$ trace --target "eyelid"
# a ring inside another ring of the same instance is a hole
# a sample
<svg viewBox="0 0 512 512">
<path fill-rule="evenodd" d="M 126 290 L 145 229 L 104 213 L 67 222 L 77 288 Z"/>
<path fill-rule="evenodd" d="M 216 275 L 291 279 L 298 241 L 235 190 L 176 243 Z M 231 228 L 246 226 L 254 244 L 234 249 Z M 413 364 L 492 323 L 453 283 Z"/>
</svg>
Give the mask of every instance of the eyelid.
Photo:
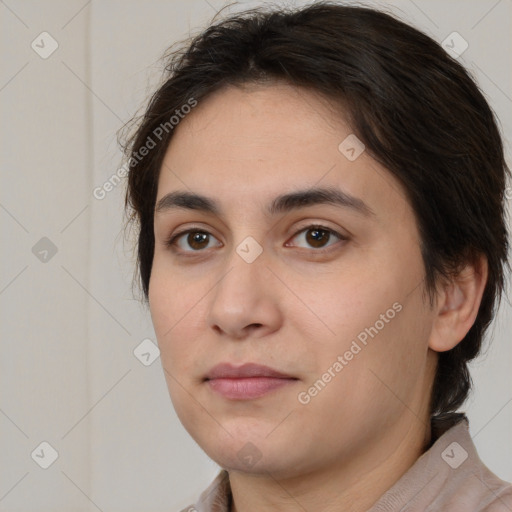
<svg viewBox="0 0 512 512">
<path fill-rule="evenodd" d="M 174 249 L 179 238 L 192 232 L 198 232 L 207 234 L 212 237 L 216 238 L 211 232 L 206 229 L 202 228 L 199 226 L 194 226 L 186 228 L 182 231 L 178 231 L 177 233 L 174 233 L 164 241 L 165 246 Z M 205 252 L 204 250 L 196 251 L 183 251 L 177 248 L 176 252 L 183 253 L 198 253 Z"/>
<path fill-rule="evenodd" d="M 187 254 L 199 254 L 207 251 L 203 249 L 195 251 L 192 250 L 186 251 L 179 249 L 174 249 L 179 238 L 192 232 L 200 232 L 216 238 L 211 232 L 198 226 L 193 226 L 173 234 L 164 241 L 165 246 L 172 248 L 176 253 Z M 294 234 L 288 240 L 292 240 L 305 231 L 316 229 L 326 231 L 335 236 L 341 241 L 345 241 L 349 239 L 349 237 L 319 222 L 318 223 L 314 223 L 310 222 L 299 228 L 295 228 Z M 335 244 L 331 244 L 324 248 L 311 248 L 297 247 L 300 249 L 309 251 L 315 253 L 321 253 L 330 251 Z M 287 241 L 284 246 L 290 247 Z"/>
<path fill-rule="evenodd" d="M 338 238 L 338 241 L 345 241 L 349 239 L 349 237 L 332 228 L 321 223 L 313 223 L 309 222 L 309 223 L 300 228 L 296 230 L 294 235 L 289 239 L 292 240 L 297 237 L 301 234 L 306 231 L 312 230 L 316 230 L 325 231 Z M 313 253 L 322 254 L 332 250 L 338 244 L 334 243 L 325 247 L 317 248 L 311 248 L 297 247 L 300 249 L 309 251 Z M 291 245 L 287 242 L 285 245 L 288 247 Z"/>
</svg>

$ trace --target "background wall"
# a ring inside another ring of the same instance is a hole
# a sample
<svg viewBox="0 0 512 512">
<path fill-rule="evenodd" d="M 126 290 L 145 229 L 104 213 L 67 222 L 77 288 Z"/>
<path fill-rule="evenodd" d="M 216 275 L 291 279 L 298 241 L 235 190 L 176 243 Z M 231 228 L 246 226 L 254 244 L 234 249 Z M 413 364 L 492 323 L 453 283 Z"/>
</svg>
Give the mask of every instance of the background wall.
<svg viewBox="0 0 512 512">
<path fill-rule="evenodd" d="M 203 27 L 223 5 L 220 0 L 181 1 L 101 0 L 5 0 L 0 2 L 0 30 L 2 61 L 0 76 L 1 161 L 0 220 L 2 236 L 0 287 L 1 351 L 0 366 L 0 426 L 1 432 L 0 511 L 174 511 L 193 502 L 219 470 L 187 435 L 172 409 L 159 359 L 146 366 L 133 352 L 146 339 L 155 340 L 148 312 L 138 303 L 131 290 L 133 255 L 129 244 L 124 244 L 122 230 L 123 182 L 99 200 L 93 192 L 116 172 L 121 161 L 114 134 L 144 101 L 159 75 L 158 58 L 170 44 Z M 512 1 L 399 0 L 391 2 L 366 2 L 370 5 L 382 5 L 419 27 L 441 42 L 456 30 L 469 45 L 461 58 L 477 79 L 501 120 L 509 157 L 512 131 Z M 501 478 L 512 481 L 512 361 L 512 306 L 505 301 L 493 328 L 494 340 L 489 351 L 472 366 L 476 390 L 464 408 L 470 417 L 471 432 L 483 461 Z M 241 1 L 230 10 L 256 6 L 262 2 Z"/>
</svg>

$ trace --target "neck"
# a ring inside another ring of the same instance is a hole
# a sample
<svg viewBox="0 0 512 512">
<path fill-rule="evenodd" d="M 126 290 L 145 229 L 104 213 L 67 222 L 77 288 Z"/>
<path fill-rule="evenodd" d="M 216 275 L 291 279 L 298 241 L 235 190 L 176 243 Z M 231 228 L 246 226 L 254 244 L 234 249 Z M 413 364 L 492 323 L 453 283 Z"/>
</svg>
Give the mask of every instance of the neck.
<svg viewBox="0 0 512 512">
<path fill-rule="evenodd" d="M 423 421 L 412 415 L 409 410 L 400 422 L 387 430 L 371 446 L 367 445 L 355 455 L 329 467 L 323 467 L 308 474 L 285 478 L 279 478 L 269 472 L 262 474 L 252 474 L 235 471 L 229 471 L 230 482 L 233 498 L 232 512 L 268 512 L 277 511 L 284 512 L 302 510 L 361 512 L 368 510 L 414 463 L 430 443 L 430 424 L 427 418 Z"/>
</svg>

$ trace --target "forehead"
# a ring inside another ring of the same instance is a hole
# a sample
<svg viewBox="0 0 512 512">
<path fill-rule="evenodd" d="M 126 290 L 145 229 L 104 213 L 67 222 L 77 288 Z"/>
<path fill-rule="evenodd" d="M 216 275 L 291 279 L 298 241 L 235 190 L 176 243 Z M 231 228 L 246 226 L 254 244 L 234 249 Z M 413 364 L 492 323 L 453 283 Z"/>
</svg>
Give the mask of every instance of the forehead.
<svg viewBox="0 0 512 512">
<path fill-rule="evenodd" d="M 216 196 L 229 205 L 248 206 L 253 203 L 270 200 L 284 192 L 324 186 L 337 188 L 353 196 L 365 196 L 369 200 L 387 190 L 404 198 L 401 188 L 393 176 L 364 151 L 356 159 L 350 160 L 340 149 L 345 140 L 357 141 L 351 129 L 340 114 L 328 101 L 312 91 L 282 84 L 268 86 L 228 87 L 216 92 L 199 103 L 176 127 L 160 171 L 157 201 L 172 190 L 187 190 L 207 196 Z"/>
<path fill-rule="evenodd" d="M 201 150 L 196 152 L 197 156 L 204 158 L 215 155 L 222 159 L 227 157 L 247 159 L 276 160 L 296 159 L 298 155 L 307 153 L 314 157 L 311 151 L 321 143 L 325 147 L 329 142 L 327 135 L 338 139 L 341 134 L 350 130 L 339 113 L 335 113 L 333 107 L 329 107 L 327 100 L 312 91 L 278 83 L 274 85 L 247 85 L 238 87 L 230 86 L 220 89 L 204 99 L 181 121 L 175 130 L 170 146 L 178 146 Z"/>
</svg>

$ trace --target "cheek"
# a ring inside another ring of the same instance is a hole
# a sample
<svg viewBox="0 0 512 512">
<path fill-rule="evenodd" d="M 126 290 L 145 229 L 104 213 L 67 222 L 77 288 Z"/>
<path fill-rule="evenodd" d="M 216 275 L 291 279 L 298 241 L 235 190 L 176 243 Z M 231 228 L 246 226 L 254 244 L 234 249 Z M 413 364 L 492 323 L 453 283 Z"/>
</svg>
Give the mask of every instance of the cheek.
<svg viewBox="0 0 512 512">
<path fill-rule="evenodd" d="M 153 268 L 148 292 L 151 317 L 161 353 L 162 360 L 168 370 L 176 368 L 176 363 L 185 364 L 192 353 L 194 335 L 193 328 L 194 324 L 193 315 L 197 313 L 200 307 L 198 303 L 197 291 L 180 280 L 179 276 L 171 275 L 167 272 L 162 271 L 157 262 Z M 184 336 L 186 331 L 186 343 Z"/>
<path fill-rule="evenodd" d="M 171 266 L 167 257 L 156 250 L 149 285 L 149 302 L 152 319 L 157 334 L 171 334 L 182 322 L 187 320 L 187 315 L 193 308 L 195 302 L 197 302 L 197 285 L 187 282 L 183 277 L 180 272 Z"/>
<path fill-rule="evenodd" d="M 149 304 L 152 322 L 159 342 L 162 342 L 166 332 L 170 330 L 174 323 L 174 319 L 177 317 L 176 306 L 176 302 L 175 298 L 177 294 L 172 282 L 164 273 L 158 271 L 158 266 L 154 265 L 152 271 L 148 293 Z"/>
<path fill-rule="evenodd" d="M 351 371 L 343 372 L 352 384 L 361 381 L 361 388 L 386 387 L 378 382 L 378 375 L 385 382 L 405 389 L 416 377 L 425 361 L 431 320 L 428 314 L 428 306 L 423 303 L 421 282 L 422 268 L 420 258 L 417 264 L 403 262 L 391 257 L 383 262 L 382 252 L 374 266 L 369 258 L 358 266 L 356 261 L 349 272 L 345 272 L 324 281 L 312 291 L 304 288 L 297 293 L 307 297 L 307 305 L 318 316 L 308 315 L 316 320 L 306 324 L 304 320 L 302 332 L 318 348 L 311 354 L 316 360 L 316 372 L 326 372 L 340 356 L 344 356 Z"/>
<path fill-rule="evenodd" d="M 361 356 L 360 374 L 366 385 L 360 388 L 375 408 L 390 411 L 395 410 L 398 415 L 410 404 L 413 409 L 419 392 L 424 391 L 429 376 L 425 374 L 428 354 L 428 341 L 431 324 L 426 305 L 422 302 L 422 291 L 418 288 L 413 294 L 401 299 L 399 312 L 389 315 L 388 322 L 374 322 L 371 329 L 365 329 L 364 333 L 368 335 Z"/>
<path fill-rule="evenodd" d="M 396 283 L 390 283 L 389 275 L 384 277 L 382 272 L 374 272 L 368 267 L 359 271 L 353 267 L 351 272 L 345 271 L 325 278 L 312 289 L 307 283 L 297 291 L 297 295 L 304 297 L 307 304 L 312 313 L 310 317 L 316 321 L 316 336 L 320 335 L 328 343 L 332 342 L 342 348 L 359 334 L 371 327 L 378 321 L 380 326 L 380 315 L 385 313 L 401 296 Z M 315 334 L 314 330 L 311 335 Z"/>
</svg>

